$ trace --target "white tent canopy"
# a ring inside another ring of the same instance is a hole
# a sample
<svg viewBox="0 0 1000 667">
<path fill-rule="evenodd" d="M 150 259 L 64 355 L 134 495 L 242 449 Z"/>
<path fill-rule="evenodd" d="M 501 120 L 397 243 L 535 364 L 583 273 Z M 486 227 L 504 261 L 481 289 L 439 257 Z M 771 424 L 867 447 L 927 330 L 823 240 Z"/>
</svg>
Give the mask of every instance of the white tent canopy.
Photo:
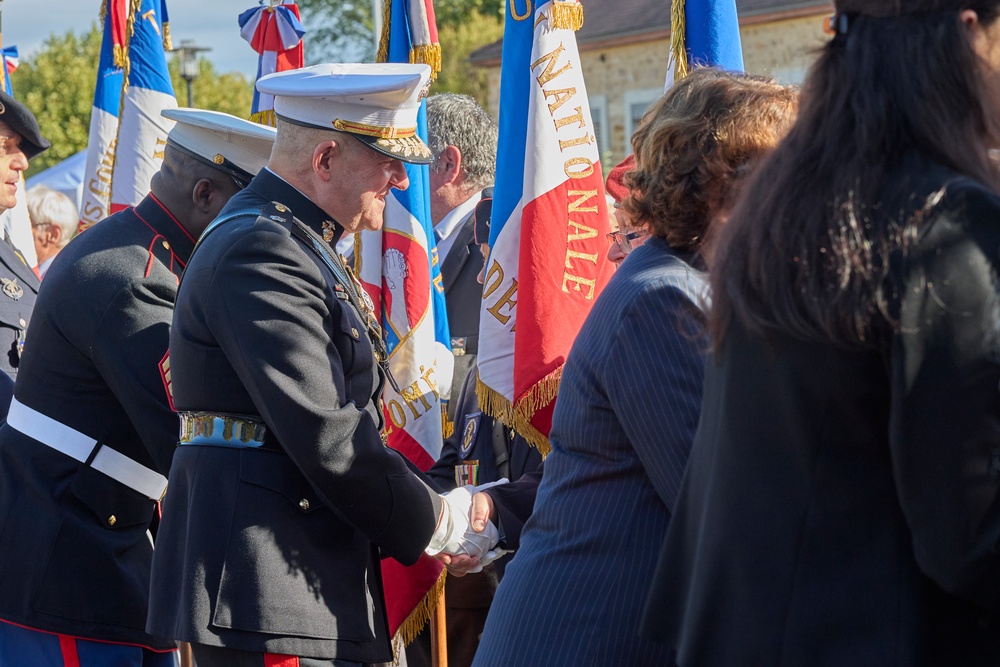
<svg viewBox="0 0 1000 667">
<path fill-rule="evenodd" d="M 37 185 L 44 185 L 54 190 L 60 191 L 70 197 L 79 209 L 82 200 L 83 182 L 87 151 L 85 149 L 55 165 L 36 174 L 26 181 L 26 187 L 29 189 Z"/>
</svg>

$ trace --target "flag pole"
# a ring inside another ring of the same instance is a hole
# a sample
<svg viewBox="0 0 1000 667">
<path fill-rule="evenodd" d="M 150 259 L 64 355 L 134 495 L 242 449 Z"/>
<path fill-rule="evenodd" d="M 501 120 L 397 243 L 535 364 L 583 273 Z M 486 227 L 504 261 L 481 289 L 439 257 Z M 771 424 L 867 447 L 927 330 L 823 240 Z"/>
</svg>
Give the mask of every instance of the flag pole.
<svg viewBox="0 0 1000 667">
<path fill-rule="evenodd" d="M 447 632 L 445 598 L 445 587 L 441 586 L 438 592 L 433 616 L 431 618 L 431 661 L 432 667 L 448 667 Z"/>
</svg>

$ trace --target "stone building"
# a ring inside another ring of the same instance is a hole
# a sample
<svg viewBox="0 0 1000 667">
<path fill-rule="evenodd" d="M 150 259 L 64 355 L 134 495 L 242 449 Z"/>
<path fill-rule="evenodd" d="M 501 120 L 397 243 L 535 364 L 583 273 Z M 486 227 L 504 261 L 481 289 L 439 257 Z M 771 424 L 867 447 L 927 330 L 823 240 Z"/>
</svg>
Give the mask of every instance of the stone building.
<svg viewBox="0 0 1000 667">
<path fill-rule="evenodd" d="M 662 94 L 669 52 L 670 0 L 584 0 L 584 26 L 576 33 L 603 166 L 607 170 L 631 152 L 628 138 L 649 104 Z M 736 0 L 746 72 L 769 75 L 784 83 L 800 83 L 813 59 L 815 51 L 828 37 L 822 31 L 823 19 L 832 13 L 832 4 L 827 0 Z M 472 63 L 489 72 L 489 112 L 498 117 L 501 41 L 473 51 L 470 57 Z"/>
</svg>

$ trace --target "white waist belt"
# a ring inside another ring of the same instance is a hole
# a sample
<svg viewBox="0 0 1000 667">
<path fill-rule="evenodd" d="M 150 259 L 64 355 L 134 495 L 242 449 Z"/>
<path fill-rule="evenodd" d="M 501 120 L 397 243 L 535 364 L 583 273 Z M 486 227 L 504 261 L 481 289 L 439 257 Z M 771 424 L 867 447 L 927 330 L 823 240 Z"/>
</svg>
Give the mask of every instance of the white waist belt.
<svg viewBox="0 0 1000 667">
<path fill-rule="evenodd" d="M 86 463 L 98 444 L 96 440 L 21 403 L 13 397 L 7 417 L 7 424 L 25 435 L 71 457 L 82 463 Z M 154 501 L 161 500 L 167 488 L 167 478 L 103 444 L 88 465 Z"/>
</svg>

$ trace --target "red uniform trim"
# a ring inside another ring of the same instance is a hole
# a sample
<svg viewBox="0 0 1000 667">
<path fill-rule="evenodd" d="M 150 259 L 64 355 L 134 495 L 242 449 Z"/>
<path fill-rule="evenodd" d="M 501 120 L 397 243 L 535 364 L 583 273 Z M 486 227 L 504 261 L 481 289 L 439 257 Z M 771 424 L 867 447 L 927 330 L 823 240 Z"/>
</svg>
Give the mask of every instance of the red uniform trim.
<svg viewBox="0 0 1000 667">
<path fill-rule="evenodd" d="M 75 638 L 64 635 L 58 635 L 59 639 L 60 648 L 62 655 L 64 667 L 80 667 L 80 663 L 77 651 Z"/>
<path fill-rule="evenodd" d="M 264 667 L 299 667 L 299 657 L 285 655 L 264 653 L 263 661 Z"/>
<path fill-rule="evenodd" d="M 173 653 L 177 651 L 177 648 L 169 649 L 160 649 L 154 648 L 140 644 L 127 642 L 119 642 L 83 637 L 72 636 L 43 630 L 20 624 L 4 619 L 0 618 L 0 622 L 18 627 L 35 632 L 59 636 L 61 642 L 63 638 L 106 644 L 126 646 L 135 646 L 156 653 Z"/>
</svg>

